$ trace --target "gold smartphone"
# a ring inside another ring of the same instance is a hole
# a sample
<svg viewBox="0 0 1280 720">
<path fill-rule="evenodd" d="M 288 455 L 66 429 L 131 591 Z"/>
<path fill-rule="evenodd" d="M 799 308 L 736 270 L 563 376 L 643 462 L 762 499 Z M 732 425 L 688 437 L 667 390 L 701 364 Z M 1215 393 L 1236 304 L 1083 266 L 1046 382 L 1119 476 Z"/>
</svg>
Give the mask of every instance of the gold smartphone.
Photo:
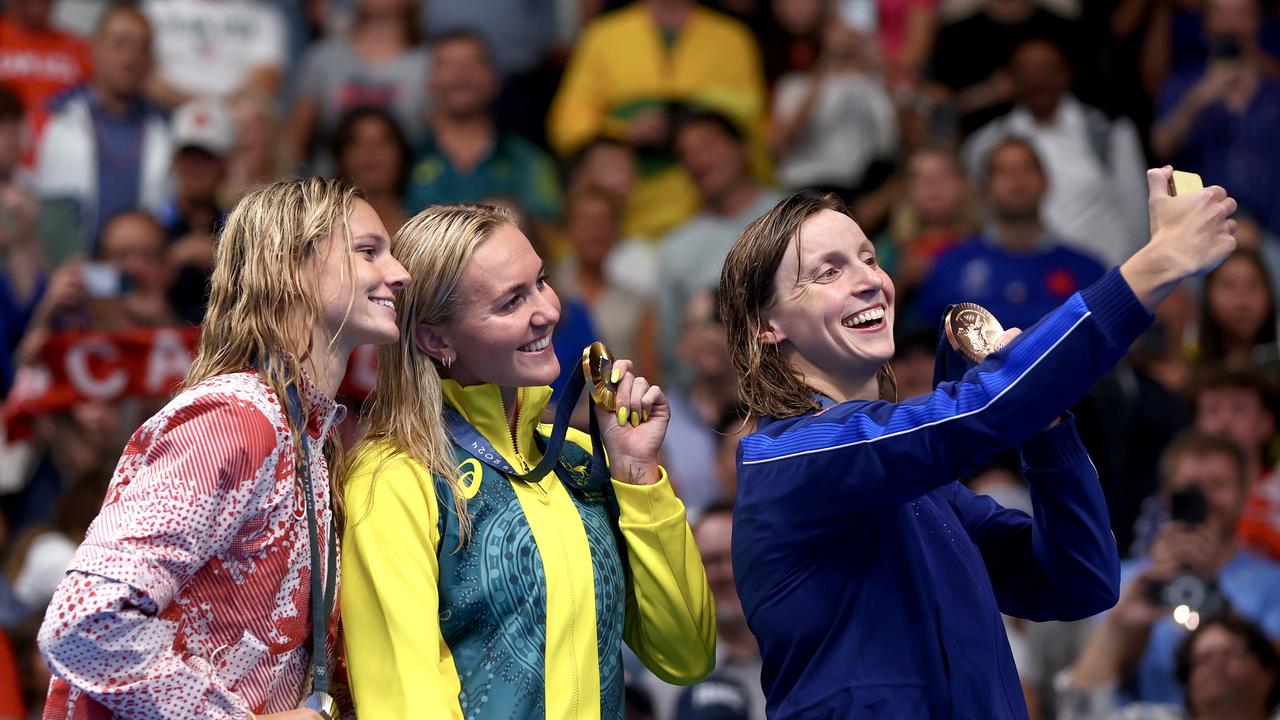
<svg viewBox="0 0 1280 720">
<path fill-rule="evenodd" d="M 1201 178 L 1198 174 L 1187 172 L 1174 170 L 1171 178 L 1169 182 L 1169 192 L 1171 196 L 1177 196 L 1192 193 L 1200 190 L 1205 187 Z"/>
</svg>

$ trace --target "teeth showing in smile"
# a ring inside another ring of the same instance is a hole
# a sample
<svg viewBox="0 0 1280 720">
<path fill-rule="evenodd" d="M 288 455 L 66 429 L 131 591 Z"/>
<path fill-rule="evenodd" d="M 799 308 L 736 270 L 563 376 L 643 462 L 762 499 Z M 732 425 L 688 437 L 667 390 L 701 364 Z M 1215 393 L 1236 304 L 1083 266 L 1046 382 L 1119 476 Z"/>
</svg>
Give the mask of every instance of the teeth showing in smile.
<svg viewBox="0 0 1280 720">
<path fill-rule="evenodd" d="M 372 298 L 372 303 L 380 305 L 386 307 L 394 311 L 395 309 L 394 302 L 390 300 L 378 298 Z"/>
<path fill-rule="evenodd" d="M 878 322 L 885 317 L 885 310 L 882 306 L 860 312 L 843 321 L 843 325 L 847 327 L 854 328 L 868 326 Z"/>
<path fill-rule="evenodd" d="M 540 351 L 549 346 L 551 340 L 549 335 L 539 340 L 524 346 L 519 347 L 518 350 L 525 352 L 535 352 Z"/>
</svg>

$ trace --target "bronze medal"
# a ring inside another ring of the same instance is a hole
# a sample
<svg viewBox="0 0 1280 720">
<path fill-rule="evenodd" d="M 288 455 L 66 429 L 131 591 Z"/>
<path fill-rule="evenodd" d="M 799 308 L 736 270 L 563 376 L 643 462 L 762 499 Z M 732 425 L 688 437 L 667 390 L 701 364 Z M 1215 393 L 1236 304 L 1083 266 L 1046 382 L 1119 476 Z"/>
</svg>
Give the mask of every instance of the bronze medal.
<svg viewBox="0 0 1280 720">
<path fill-rule="evenodd" d="M 949 312 L 944 323 L 947 338 L 951 345 L 960 351 L 966 358 L 975 363 L 980 363 L 991 353 L 1000 349 L 1004 329 L 999 322 L 988 310 L 974 303 L 961 303 L 954 306 Z"/>
<path fill-rule="evenodd" d="M 616 412 L 616 393 L 618 385 L 610 379 L 614 360 L 607 348 L 602 342 L 597 341 L 584 349 L 582 359 L 584 374 L 589 384 L 589 392 L 594 402 L 607 411 Z"/>
</svg>

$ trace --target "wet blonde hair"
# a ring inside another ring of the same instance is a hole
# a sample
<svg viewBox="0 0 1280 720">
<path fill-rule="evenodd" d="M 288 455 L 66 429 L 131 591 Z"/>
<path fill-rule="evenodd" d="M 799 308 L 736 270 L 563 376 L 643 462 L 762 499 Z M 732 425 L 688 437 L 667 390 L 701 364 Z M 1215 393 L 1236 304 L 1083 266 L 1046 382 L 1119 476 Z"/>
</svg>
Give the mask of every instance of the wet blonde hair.
<svg viewBox="0 0 1280 720">
<path fill-rule="evenodd" d="M 791 242 L 800 243 L 800 229 L 804 221 L 826 209 L 852 217 L 845 205 L 835 194 L 806 190 L 783 199 L 768 212 L 748 225 L 730 251 L 722 267 L 718 299 L 720 313 L 725 325 L 732 368 L 738 378 L 741 400 L 747 408 L 749 417 L 762 416 L 784 418 L 802 415 L 820 408 L 814 397 L 819 392 L 806 382 L 803 374 L 784 354 L 779 344 L 761 342 L 760 332 L 763 327 L 762 312 L 776 301 L 775 275 Z M 896 383 L 887 364 L 877 374 L 881 398 L 896 399 Z"/>
<path fill-rule="evenodd" d="M 387 444 L 449 483 L 463 540 L 469 535 L 470 522 L 455 466 L 455 455 L 442 421 L 443 396 L 439 363 L 419 347 L 414 335 L 421 324 L 441 326 L 449 323 L 460 301 L 459 292 L 462 275 L 479 247 L 504 225 L 516 225 L 516 217 L 503 208 L 477 204 L 454 204 L 428 207 L 407 221 L 392 239 L 391 252 L 415 281 L 401 293 L 397 305 L 400 342 L 378 348 L 378 377 L 368 408 L 368 429 L 363 443 Z"/>
<path fill-rule="evenodd" d="M 187 389 L 213 376 L 242 371 L 256 365 L 260 379 L 271 387 L 287 410 L 286 386 L 300 381 L 305 363 L 322 348 L 312 348 L 312 328 L 322 322 L 322 310 L 317 288 L 318 265 L 333 233 L 341 231 L 350 248 L 349 216 L 354 200 L 362 196 L 358 189 L 341 181 L 312 178 L 276 183 L 248 194 L 234 207 L 225 224 L 218 243 L 209 299 L 196 355 L 182 386 Z M 304 431 L 288 418 L 296 448 Z M 349 254 L 345 271 L 347 281 L 355 283 Z M 330 437 L 329 451 L 341 455 L 335 436 Z M 340 510 L 341 494 L 337 491 L 335 474 L 334 508 Z M 338 337 L 328 339 L 331 346 Z"/>
</svg>

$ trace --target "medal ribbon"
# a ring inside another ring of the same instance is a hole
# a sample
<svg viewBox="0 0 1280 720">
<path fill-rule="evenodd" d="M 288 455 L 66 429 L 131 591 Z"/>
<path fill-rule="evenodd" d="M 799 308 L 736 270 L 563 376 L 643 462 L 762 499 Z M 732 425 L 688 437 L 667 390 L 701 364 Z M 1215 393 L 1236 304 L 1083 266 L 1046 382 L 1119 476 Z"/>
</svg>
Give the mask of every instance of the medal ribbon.
<svg viewBox="0 0 1280 720">
<path fill-rule="evenodd" d="M 489 442 L 461 413 L 446 401 L 442 407 L 446 433 L 454 443 L 476 459 L 517 481 L 536 483 L 553 470 L 560 458 L 571 417 L 585 384 L 585 377 L 581 363 L 574 363 L 574 368 L 557 404 L 552 431 L 543 448 L 543 457 L 533 469 L 525 473 L 519 473 Z M 589 433 L 592 445 L 592 464 L 589 485 L 591 490 L 600 490 L 608 485 L 610 476 L 595 412 L 589 413 Z"/>
<path fill-rule="evenodd" d="M 330 685 L 328 659 L 327 632 L 336 594 L 336 529 L 332 517 L 327 530 L 328 551 L 327 562 L 328 575 L 324 578 L 323 592 L 321 588 L 321 576 L 318 519 L 313 492 L 313 484 L 310 472 L 311 457 L 306 434 L 306 420 L 296 384 L 290 383 L 286 389 L 290 414 L 294 425 L 302 435 L 300 440 L 304 459 L 299 469 L 305 497 L 305 505 L 308 521 L 308 537 L 310 549 L 310 581 L 312 632 L 311 639 L 312 693 L 328 693 Z"/>
</svg>

